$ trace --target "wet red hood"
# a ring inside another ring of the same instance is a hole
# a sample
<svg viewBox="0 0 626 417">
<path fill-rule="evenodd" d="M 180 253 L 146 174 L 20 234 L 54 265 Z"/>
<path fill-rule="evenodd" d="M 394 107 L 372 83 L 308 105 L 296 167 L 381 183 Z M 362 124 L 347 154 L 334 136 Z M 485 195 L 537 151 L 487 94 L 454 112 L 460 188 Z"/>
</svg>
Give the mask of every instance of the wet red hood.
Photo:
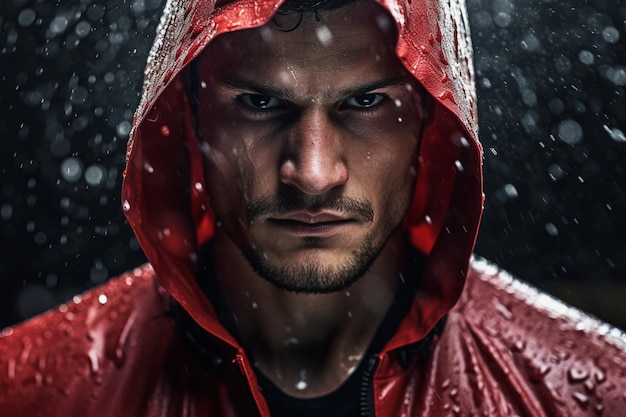
<svg viewBox="0 0 626 417">
<path fill-rule="evenodd" d="M 161 284 L 203 328 L 233 345 L 238 345 L 216 319 L 214 309 L 195 281 L 196 255 L 202 245 L 212 237 L 215 221 L 204 186 L 203 158 L 191 119 L 186 93 L 186 67 L 218 34 L 265 24 L 280 6 L 281 0 L 247 0 L 218 2 L 205 0 L 172 0 L 167 3 L 147 65 L 143 97 L 135 118 L 129 144 L 123 188 L 123 209 Z M 464 2 L 414 1 L 379 0 L 396 21 L 399 35 L 396 52 L 404 65 L 432 96 L 435 102 L 433 120 L 425 129 L 420 147 L 417 180 L 413 202 L 404 224 L 413 245 L 428 256 L 417 299 L 398 333 L 388 342 L 387 349 L 420 340 L 456 302 L 461 294 L 482 211 L 481 147 L 478 141 L 471 45 Z"/>
</svg>

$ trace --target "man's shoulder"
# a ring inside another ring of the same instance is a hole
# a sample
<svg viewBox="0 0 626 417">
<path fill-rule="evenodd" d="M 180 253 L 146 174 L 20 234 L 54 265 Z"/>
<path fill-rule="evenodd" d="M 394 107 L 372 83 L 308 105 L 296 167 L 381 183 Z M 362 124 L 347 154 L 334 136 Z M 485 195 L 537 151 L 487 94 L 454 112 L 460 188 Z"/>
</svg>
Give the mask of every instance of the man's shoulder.
<svg viewBox="0 0 626 417">
<path fill-rule="evenodd" d="M 551 341 L 560 335 L 572 337 L 572 341 L 580 339 L 585 344 L 599 344 L 626 355 L 626 334 L 619 329 L 581 310 L 566 304 L 562 301 L 501 269 L 483 258 L 473 257 L 470 263 L 466 287 L 457 309 L 462 310 L 469 321 L 486 324 L 493 320 L 490 324 L 502 323 L 507 328 L 525 328 L 536 336 L 549 335 Z"/>
<path fill-rule="evenodd" d="M 32 412 L 36 415 L 57 415 L 43 406 L 47 399 L 61 404 L 63 399 L 77 398 L 100 385 L 106 385 L 113 376 L 124 372 L 130 356 L 145 355 L 143 345 L 160 338 L 167 341 L 168 327 L 163 325 L 166 314 L 166 302 L 154 278 L 154 273 L 150 265 L 144 265 L 96 287 L 49 311 L 15 326 L 3 329 L 0 338 L 0 408 L 12 411 L 8 415 L 22 415 Z M 159 350 L 153 344 L 150 349 Z M 29 400 L 38 402 L 29 405 Z"/>
<path fill-rule="evenodd" d="M 156 294 L 156 290 L 153 269 L 147 264 L 109 280 L 102 285 L 73 296 L 71 300 L 41 314 L 14 326 L 3 329 L 0 335 L 0 354 L 5 352 L 6 347 L 15 343 L 28 344 L 29 339 L 38 339 L 43 342 L 34 345 L 50 346 L 50 343 L 42 343 L 46 340 L 56 341 L 65 336 L 74 336 L 78 330 L 87 327 L 91 327 L 106 318 L 110 320 L 127 310 L 141 305 L 138 299 L 145 301 Z"/>
<path fill-rule="evenodd" d="M 552 415 L 585 415 L 585 409 L 612 416 L 620 414 L 626 406 L 626 335 L 620 330 L 539 290 L 480 258 L 473 258 L 470 264 L 466 287 L 460 301 L 450 314 L 450 323 L 464 335 L 464 339 L 493 375 L 506 375 L 508 390 L 519 390 L 528 405 L 535 405 L 553 410 Z"/>
</svg>

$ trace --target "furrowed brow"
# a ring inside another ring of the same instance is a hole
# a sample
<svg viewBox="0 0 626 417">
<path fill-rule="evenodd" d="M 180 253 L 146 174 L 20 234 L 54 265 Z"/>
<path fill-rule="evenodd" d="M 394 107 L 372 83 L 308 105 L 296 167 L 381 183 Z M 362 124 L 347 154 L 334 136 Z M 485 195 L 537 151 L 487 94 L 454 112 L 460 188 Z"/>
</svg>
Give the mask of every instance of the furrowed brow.
<svg viewBox="0 0 626 417">
<path fill-rule="evenodd" d="M 395 86 L 402 86 L 407 84 L 406 80 L 394 78 L 388 78 L 386 79 L 376 80 L 369 83 L 337 91 L 330 91 L 326 94 L 329 98 L 342 99 L 366 94 L 378 89 Z"/>
<path fill-rule="evenodd" d="M 220 84 L 228 88 L 249 91 L 261 95 L 270 96 L 288 100 L 294 97 L 292 93 L 285 89 L 278 88 L 256 82 L 256 81 L 237 76 L 232 76 L 220 81 L 219 84 Z"/>
<path fill-rule="evenodd" d="M 257 94 L 270 96 L 290 101 L 296 101 L 297 98 L 292 91 L 260 83 L 243 77 L 235 76 L 231 76 L 220 81 L 219 84 L 227 88 L 249 91 Z M 396 86 L 403 86 L 407 84 L 407 81 L 399 78 L 385 78 L 339 90 L 330 89 L 322 94 L 326 99 L 335 100 L 343 100 L 347 98 L 366 94 L 377 89 Z"/>
</svg>

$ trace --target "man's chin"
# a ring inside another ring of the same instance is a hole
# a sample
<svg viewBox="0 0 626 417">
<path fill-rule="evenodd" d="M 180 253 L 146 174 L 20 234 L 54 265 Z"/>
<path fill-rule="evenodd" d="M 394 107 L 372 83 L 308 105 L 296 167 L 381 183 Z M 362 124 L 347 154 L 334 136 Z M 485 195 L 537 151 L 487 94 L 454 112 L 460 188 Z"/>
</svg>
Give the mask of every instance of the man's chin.
<svg viewBox="0 0 626 417">
<path fill-rule="evenodd" d="M 261 277 L 279 289 L 300 294 L 328 294 L 345 290 L 362 277 L 368 270 L 378 255 L 379 250 L 374 250 L 368 245 L 362 245 L 360 250 L 343 257 L 334 256 L 330 257 L 318 256 L 310 256 L 298 263 L 287 264 L 278 262 L 273 263 L 259 256 L 258 252 L 246 254 L 246 258 L 256 273 Z"/>
</svg>

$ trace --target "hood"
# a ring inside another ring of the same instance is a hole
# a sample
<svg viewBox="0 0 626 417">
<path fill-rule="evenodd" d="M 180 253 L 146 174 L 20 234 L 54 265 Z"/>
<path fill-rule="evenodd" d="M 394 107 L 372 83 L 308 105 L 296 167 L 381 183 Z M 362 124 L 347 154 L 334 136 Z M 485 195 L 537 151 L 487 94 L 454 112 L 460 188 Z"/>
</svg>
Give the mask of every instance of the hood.
<svg viewBox="0 0 626 417">
<path fill-rule="evenodd" d="M 187 66 L 218 34 L 262 25 L 273 17 L 282 0 L 243 0 L 231 1 L 199 0 L 168 0 L 146 68 L 143 94 L 131 131 L 122 191 L 123 210 L 158 278 L 159 282 L 200 326 L 232 346 L 238 346 L 234 339 L 215 318 L 215 311 L 195 280 L 198 250 L 213 236 L 215 220 L 204 185 L 203 155 L 195 132 L 187 97 Z M 414 247 L 428 257 L 414 304 L 398 333 L 388 342 L 387 349 L 414 342 L 424 337 L 458 300 L 462 290 L 482 211 L 481 149 L 477 136 L 476 106 L 471 46 L 464 0 L 450 1 L 377 0 L 396 21 L 398 31 L 397 54 L 404 65 L 434 99 L 432 119 L 424 130 L 420 145 L 417 178 L 413 202 L 403 224 Z"/>
</svg>

